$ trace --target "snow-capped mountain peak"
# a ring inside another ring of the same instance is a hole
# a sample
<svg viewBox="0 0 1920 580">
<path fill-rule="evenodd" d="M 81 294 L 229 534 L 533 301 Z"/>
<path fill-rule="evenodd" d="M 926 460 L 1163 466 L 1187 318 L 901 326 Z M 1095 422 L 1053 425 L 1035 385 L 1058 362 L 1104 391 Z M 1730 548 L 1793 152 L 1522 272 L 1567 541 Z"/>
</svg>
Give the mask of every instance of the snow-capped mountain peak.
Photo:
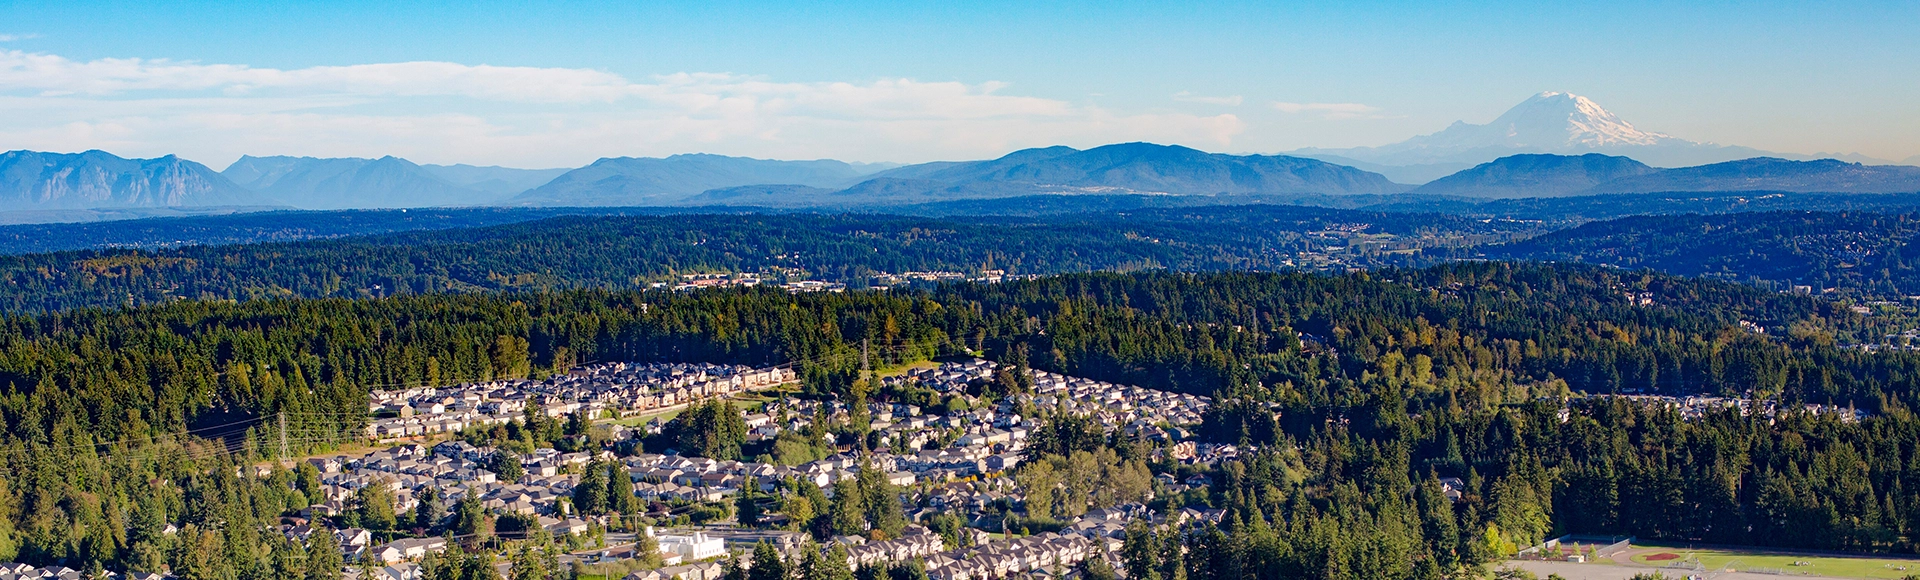
<svg viewBox="0 0 1920 580">
<path fill-rule="evenodd" d="M 1461 168 L 1513 154 L 1538 153 L 1573 155 L 1596 153 L 1627 156 L 1657 166 L 1679 166 L 1718 162 L 1755 156 L 1766 152 L 1747 148 L 1721 146 L 1639 129 L 1586 97 L 1566 92 L 1539 92 L 1484 125 L 1458 121 L 1440 131 L 1388 145 L 1347 149 L 1309 149 L 1296 152 L 1307 156 L 1328 155 L 1387 167 L 1426 165 Z"/>
<path fill-rule="evenodd" d="M 1415 138 L 1402 145 L 1442 149 L 1515 148 L 1557 153 L 1625 146 L 1645 146 L 1693 143 L 1673 136 L 1638 129 L 1586 97 L 1564 92 L 1543 92 L 1526 100 L 1484 126 L 1459 122 L 1438 133 Z"/>
</svg>

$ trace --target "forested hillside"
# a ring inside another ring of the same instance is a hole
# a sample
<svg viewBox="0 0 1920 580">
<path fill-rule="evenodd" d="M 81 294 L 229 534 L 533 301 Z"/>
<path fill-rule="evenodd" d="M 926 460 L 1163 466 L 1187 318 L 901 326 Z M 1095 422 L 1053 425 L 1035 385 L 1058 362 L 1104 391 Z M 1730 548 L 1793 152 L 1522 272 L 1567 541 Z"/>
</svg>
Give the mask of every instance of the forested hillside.
<svg viewBox="0 0 1920 580">
<path fill-rule="evenodd" d="M 1463 216 L 1541 220 L 1555 224 L 1577 225 L 1584 222 L 1650 215 L 1686 214 L 1716 214 L 1783 211 L 1874 212 L 1892 213 L 1912 211 L 1920 205 L 1920 196 L 1892 194 L 1831 194 L 1749 191 L 1740 192 L 1660 193 L 1591 195 L 1573 197 L 1476 200 L 1414 194 L 1374 197 L 1361 204 L 1332 205 L 1369 211 L 1436 212 Z M 1337 199 L 1302 202 L 1325 205 Z"/>
<path fill-rule="evenodd" d="M 1792 285 L 1805 285 L 1817 289 L 1834 289 L 1850 295 L 1888 298 L 1920 294 L 1919 248 L 1911 243 L 1920 230 L 1920 214 L 1853 212 L 1759 212 L 1719 215 L 1640 216 L 1587 224 L 1576 228 L 1485 249 L 1488 258 L 1596 263 L 1630 269 L 1649 268 L 1680 275 L 1717 277 L 1785 290 Z"/>
<path fill-rule="evenodd" d="M 1187 538 L 1187 551 L 1137 553 L 1129 558 L 1196 578 L 1433 578 L 1559 532 L 1627 533 L 1674 539 L 1911 553 L 1920 537 L 1920 424 L 1908 410 L 1920 403 L 1920 355 L 1839 350 L 1833 339 L 1881 331 L 1830 303 L 1725 283 L 1589 268 L 1482 263 L 1349 274 L 1094 274 L 917 291 L 792 295 L 766 288 L 688 293 L 605 291 L 202 303 L 0 318 L 0 416 L 0 559 L 150 569 L 154 561 L 227 571 L 200 577 L 270 577 L 281 541 L 260 523 L 305 505 L 299 474 L 283 471 L 261 480 L 219 467 L 267 456 L 261 430 L 209 442 L 176 434 L 288 413 L 304 447 L 323 446 L 363 420 L 368 387 L 537 374 L 583 361 L 799 362 L 810 392 L 841 391 L 850 385 L 861 340 L 877 345 L 883 362 L 977 349 L 996 359 L 1072 374 L 1220 397 L 1200 431 L 1208 439 L 1257 445 L 1265 451 L 1222 466 L 1204 503 L 1229 510 L 1225 525 Z M 1777 420 L 1722 411 L 1689 420 L 1663 406 L 1569 396 L 1638 389 L 1664 393 L 1714 393 L 1857 406 L 1876 415 L 1858 423 L 1786 410 Z M 1466 488 L 1458 504 L 1442 497 L 1436 477 L 1462 477 Z M 175 537 L 156 532 L 168 522 L 183 527 Z"/>
<path fill-rule="evenodd" d="M 762 271 L 864 286 L 873 273 L 942 270 L 970 273 L 990 269 L 1023 274 L 1166 268 L 1192 271 L 1274 269 L 1293 265 L 1339 267 L 1409 263 L 1418 253 L 1390 251 L 1463 246 L 1508 239 L 1538 226 L 1425 214 L 1392 214 L 1284 206 L 1241 206 L 1150 210 L 1041 218 L 909 218 L 889 216 L 797 214 L 563 217 L 510 225 L 329 240 L 157 250 L 100 250 L 0 257 L 0 279 L 10 291 L 0 295 L 0 308 L 10 311 L 48 311 L 77 307 L 155 304 L 180 299 L 249 299 L 299 297 L 361 297 L 416 293 L 642 287 L 684 274 Z"/>
<path fill-rule="evenodd" d="M 1727 213 L 1793 210 L 1907 212 L 1920 205 L 1914 196 L 1881 194 L 1810 194 L 1747 192 L 1742 193 L 1626 194 L 1558 198 L 1476 199 L 1422 194 L 1265 196 L 1045 195 L 987 199 L 975 199 L 886 207 L 886 214 L 933 217 L 966 221 L 994 220 L 991 216 L 1027 217 L 1034 221 L 1083 220 L 1092 216 L 1123 213 L 1154 215 L 1183 208 L 1245 206 L 1256 215 L 1289 211 L 1301 215 L 1341 215 L 1315 208 L 1408 214 L 1401 220 L 1428 220 L 1435 213 L 1480 219 L 1495 218 L 1540 221 L 1536 229 L 1569 227 L 1590 221 L 1652 214 Z M 481 227 L 570 215 L 673 215 L 787 213 L 766 207 L 710 207 L 422 208 L 407 210 L 265 211 L 237 214 L 0 226 L 0 254 L 24 254 L 86 249 L 121 248 L 160 249 L 199 245 L 228 245 L 370 235 L 406 231 Z M 1435 227 L 1449 227 L 1449 222 L 1437 221 Z"/>
<path fill-rule="evenodd" d="M 239 214 L 138 219 L 97 222 L 0 225 L 0 254 L 26 254 L 89 249 L 160 249 L 202 245 L 227 245 L 372 235 L 406 231 L 469 228 L 537 220 L 564 215 L 646 215 L 683 212 L 677 210 L 636 208 L 428 208 L 405 210 L 266 211 Z"/>
</svg>

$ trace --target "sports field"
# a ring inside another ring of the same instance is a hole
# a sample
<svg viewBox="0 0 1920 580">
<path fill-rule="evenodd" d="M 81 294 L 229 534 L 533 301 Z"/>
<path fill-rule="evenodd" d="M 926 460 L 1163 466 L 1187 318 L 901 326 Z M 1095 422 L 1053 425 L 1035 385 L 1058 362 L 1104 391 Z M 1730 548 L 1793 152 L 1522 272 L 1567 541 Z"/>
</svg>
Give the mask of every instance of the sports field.
<svg viewBox="0 0 1920 580">
<path fill-rule="evenodd" d="M 1616 556 L 1616 560 L 1625 559 L 1636 565 L 1666 568 L 1678 564 L 1684 569 L 1697 562 L 1710 572 L 1731 570 L 1800 576 L 1899 580 L 1909 575 L 1920 574 L 1920 560 L 1907 559 L 1819 555 L 1770 551 L 1763 549 L 1713 549 L 1691 548 L 1681 545 L 1651 545 L 1635 545 L 1629 552 Z"/>
</svg>

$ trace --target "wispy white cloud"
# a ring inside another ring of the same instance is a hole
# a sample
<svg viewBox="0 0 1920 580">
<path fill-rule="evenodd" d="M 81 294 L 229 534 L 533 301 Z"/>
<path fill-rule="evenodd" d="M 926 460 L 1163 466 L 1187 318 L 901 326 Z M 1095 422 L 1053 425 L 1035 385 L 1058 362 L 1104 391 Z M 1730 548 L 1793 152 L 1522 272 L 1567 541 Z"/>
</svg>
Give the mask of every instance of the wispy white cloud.
<svg viewBox="0 0 1920 580">
<path fill-rule="evenodd" d="M 144 91 L 192 91 L 219 90 L 234 96 L 270 91 L 342 93 L 375 96 L 464 96 L 487 99 L 541 102 L 582 102 L 611 100 L 640 89 L 614 74 L 582 69 L 476 66 L 439 62 L 416 62 L 316 67 L 286 70 L 227 64 L 204 64 L 163 59 L 104 59 L 77 62 L 60 56 L 15 50 L 0 52 L 0 89 L 31 89 L 54 95 L 76 94 L 102 96 Z"/>
<path fill-rule="evenodd" d="M 1271 104 L 1275 109 L 1292 114 L 1299 114 L 1306 113 L 1317 114 L 1328 120 L 1373 119 L 1387 118 L 1379 108 L 1373 106 L 1357 103 L 1313 103 L 1275 102 Z"/>
<path fill-rule="evenodd" d="M 1177 101 L 1226 106 L 1240 106 L 1243 102 L 1243 97 L 1239 95 L 1223 96 L 1203 96 L 1194 94 L 1188 91 L 1181 91 L 1173 95 L 1173 99 Z"/>
<path fill-rule="evenodd" d="M 0 52 L 0 107 L 19 114 L 0 117 L 0 145 L 61 150 L 114 147 L 129 154 L 178 153 L 219 163 L 242 154 L 401 155 L 425 162 L 470 162 L 518 165 L 572 165 L 611 155 L 658 155 L 696 151 L 767 157 L 910 161 L 997 155 L 1014 148 L 1055 144 L 1092 145 L 1131 139 L 1225 147 L 1245 128 L 1234 115 L 1128 113 L 1085 104 L 1015 94 L 1003 83 L 924 82 L 901 78 L 862 82 L 794 82 L 723 73 L 680 73 L 635 80 L 600 70 L 417 62 L 279 69 L 154 59 L 77 60 L 16 50 Z"/>
<path fill-rule="evenodd" d="M 4 33 L 0 33 L 0 42 L 11 42 L 37 38 L 41 35 L 32 33 L 22 34 Z"/>
</svg>

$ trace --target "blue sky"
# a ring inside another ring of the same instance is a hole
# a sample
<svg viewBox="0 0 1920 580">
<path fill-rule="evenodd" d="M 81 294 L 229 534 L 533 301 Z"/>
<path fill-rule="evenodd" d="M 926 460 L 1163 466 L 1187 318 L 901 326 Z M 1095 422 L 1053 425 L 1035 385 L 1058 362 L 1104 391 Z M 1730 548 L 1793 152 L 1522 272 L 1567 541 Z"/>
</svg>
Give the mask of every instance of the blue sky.
<svg viewBox="0 0 1920 580">
<path fill-rule="evenodd" d="M 1438 130 L 1456 120 L 1484 122 L 1532 94 L 1552 89 L 1587 95 L 1640 128 L 1692 139 L 1796 153 L 1855 152 L 1897 161 L 1920 153 L 1920 3 L 1207 3 L 642 3 L 148 2 L 128 4 L 70 2 L 0 2 L 0 111 L 0 149 L 105 149 L 126 155 L 178 153 L 219 167 L 241 154 L 399 155 L 420 161 L 543 166 L 579 165 L 601 156 L 707 152 L 764 157 L 906 162 L 995 156 L 1017 147 L 1141 140 L 1179 143 L 1214 151 L 1274 153 L 1298 148 L 1379 145 Z"/>
</svg>

